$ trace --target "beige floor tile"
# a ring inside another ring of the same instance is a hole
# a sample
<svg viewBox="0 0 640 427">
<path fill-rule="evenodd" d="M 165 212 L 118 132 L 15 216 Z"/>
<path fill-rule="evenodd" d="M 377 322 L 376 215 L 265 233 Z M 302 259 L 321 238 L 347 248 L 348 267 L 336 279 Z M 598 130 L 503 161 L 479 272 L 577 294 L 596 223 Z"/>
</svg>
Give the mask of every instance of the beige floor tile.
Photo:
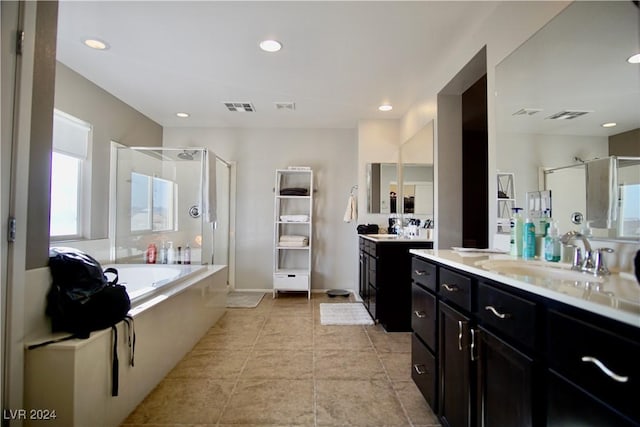
<svg viewBox="0 0 640 427">
<path fill-rule="evenodd" d="M 431 426 L 440 426 L 439 421 L 413 381 L 400 381 L 396 382 L 393 382 L 392 385 L 396 392 L 411 421 L 414 425 Z"/>
<path fill-rule="evenodd" d="M 371 380 L 316 380 L 316 409 L 317 413 L 316 420 L 318 426 L 363 426 L 367 427 L 386 426 L 408 426 L 409 422 L 391 386 L 387 381 Z"/>
<path fill-rule="evenodd" d="M 206 333 L 209 334 L 214 334 L 235 333 L 239 332 L 259 330 L 262 328 L 267 317 L 266 313 L 258 315 L 245 315 L 233 310 L 228 309 L 224 316 Z"/>
<path fill-rule="evenodd" d="M 220 422 L 222 424 L 276 424 L 312 426 L 314 422 L 313 405 L 313 380 L 243 380 L 239 382 L 223 412 Z"/>
<path fill-rule="evenodd" d="M 165 379 L 155 388 L 126 420 L 124 424 L 212 424 L 217 422 L 233 388 L 234 381 L 199 379 Z"/>
<path fill-rule="evenodd" d="M 267 319 L 261 333 L 266 334 L 302 335 L 311 334 L 313 331 L 313 324 L 312 319 L 308 317 L 288 316 L 272 316 Z"/>
<path fill-rule="evenodd" d="M 379 325 L 375 325 L 374 327 L 366 327 L 365 329 L 375 348 L 379 353 L 394 352 L 398 352 L 411 353 L 411 332 L 385 332 L 383 328 Z"/>
<path fill-rule="evenodd" d="M 235 333 L 207 334 L 195 345 L 192 351 L 213 350 L 227 349 L 225 350 L 243 349 L 248 350 L 252 348 L 257 339 L 259 331 L 255 330 L 256 331 L 246 331 Z"/>
<path fill-rule="evenodd" d="M 411 381 L 411 353 L 393 353 L 389 352 L 387 353 L 379 353 L 380 358 L 391 381 Z"/>
<path fill-rule="evenodd" d="M 332 350 L 319 350 L 314 352 L 314 375 L 316 379 L 371 379 L 386 380 L 386 375 L 382 365 L 376 353 L 372 351 L 354 351 Z"/>
<path fill-rule="evenodd" d="M 251 353 L 245 368 L 241 376 L 242 380 L 249 379 L 311 379 L 313 371 L 313 354 L 310 350 L 304 351 L 293 351 L 286 349 L 284 350 L 256 350 Z"/>
<path fill-rule="evenodd" d="M 309 333 L 298 335 L 293 335 L 285 333 L 261 333 L 256 341 L 254 349 L 257 350 L 288 350 L 292 351 L 307 350 L 311 350 L 313 346 L 313 334 Z"/>
<path fill-rule="evenodd" d="M 247 351 L 231 350 L 201 350 L 190 352 L 185 358 L 181 360 L 175 368 L 168 374 L 167 378 L 199 378 L 222 379 L 237 379 L 249 355 Z"/>
<path fill-rule="evenodd" d="M 358 351 L 373 350 L 369 339 L 362 326 L 326 326 L 314 325 L 314 349 L 319 350 L 345 350 Z"/>
</svg>

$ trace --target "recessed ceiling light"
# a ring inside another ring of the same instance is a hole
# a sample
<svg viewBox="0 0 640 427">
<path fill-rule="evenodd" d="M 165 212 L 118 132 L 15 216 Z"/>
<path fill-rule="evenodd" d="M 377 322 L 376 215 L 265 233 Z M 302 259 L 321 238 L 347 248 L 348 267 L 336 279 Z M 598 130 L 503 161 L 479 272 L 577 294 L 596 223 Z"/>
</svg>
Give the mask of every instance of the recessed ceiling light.
<svg viewBox="0 0 640 427">
<path fill-rule="evenodd" d="M 615 127 L 618 124 L 614 122 L 607 122 L 609 123 L 605 123 L 601 125 L 602 127 L 607 128 Z"/>
<path fill-rule="evenodd" d="M 627 63 L 628 62 L 632 64 L 640 64 L 640 53 L 633 55 L 627 59 Z"/>
<path fill-rule="evenodd" d="M 105 50 L 109 48 L 109 47 L 108 43 L 98 39 L 85 39 L 83 42 L 85 45 L 93 49 L 100 50 Z"/>
<path fill-rule="evenodd" d="M 275 52 L 279 51 L 282 47 L 281 43 L 275 40 L 264 40 L 259 43 L 260 48 L 264 51 L 269 52 Z"/>
<path fill-rule="evenodd" d="M 379 111 L 388 112 L 386 111 L 390 111 L 394 108 L 390 105 L 388 104 L 382 104 L 384 105 L 380 105 L 378 108 Z"/>
<path fill-rule="evenodd" d="M 186 118 L 190 117 L 190 114 L 185 112 L 177 112 L 176 115 L 177 117 L 182 118 Z"/>
</svg>

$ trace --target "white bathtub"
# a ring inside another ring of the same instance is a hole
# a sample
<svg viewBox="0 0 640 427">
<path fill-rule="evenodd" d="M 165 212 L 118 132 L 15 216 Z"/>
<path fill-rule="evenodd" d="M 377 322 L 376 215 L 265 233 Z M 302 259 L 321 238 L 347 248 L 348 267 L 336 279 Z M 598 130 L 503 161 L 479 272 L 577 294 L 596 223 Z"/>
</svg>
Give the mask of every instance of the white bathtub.
<svg viewBox="0 0 640 427">
<path fill-rule="evenodd" d="M 159 288 L 166 286 L 172 286 L 186 279 L 192 275 L 205 270 L 206 266 L 191 264 L 187 265 L 183 264 L 112 264 L 104 266 L 114 268 L 118 271 L 118 284 L 125 285 L 131 301 L 132 307 L 139 305 L 142 301 L 147 299 L 157 292 Z M 107 275 L 108 279 L 111 280 L 113 276 Z"/>
</svg>

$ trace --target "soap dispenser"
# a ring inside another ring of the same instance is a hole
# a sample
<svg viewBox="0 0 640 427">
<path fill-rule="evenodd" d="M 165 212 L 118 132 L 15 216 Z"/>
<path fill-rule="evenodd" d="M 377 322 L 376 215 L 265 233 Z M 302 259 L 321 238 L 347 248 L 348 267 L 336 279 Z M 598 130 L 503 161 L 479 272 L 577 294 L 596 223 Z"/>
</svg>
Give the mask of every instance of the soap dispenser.
<svg viewBox="0 0 640 427">
<path fill-rule="evenodd" d="M 535 226 L 534 221 L 531 217 L 527 217 L 523 229 L 523 242 L 522 255 L 524 259 L 531 259 L 535 258 L 536 252 L 536 241 Z"/>
<path fill-rule="evenodd" d="M 553 262 L 559 262 L 561 258 L 561 243 L 559 237 L 559 233 L 557 225 L 557 222 L 552 222 L 544 239 L 544 256 L 546 261 Z"/>
</svg>

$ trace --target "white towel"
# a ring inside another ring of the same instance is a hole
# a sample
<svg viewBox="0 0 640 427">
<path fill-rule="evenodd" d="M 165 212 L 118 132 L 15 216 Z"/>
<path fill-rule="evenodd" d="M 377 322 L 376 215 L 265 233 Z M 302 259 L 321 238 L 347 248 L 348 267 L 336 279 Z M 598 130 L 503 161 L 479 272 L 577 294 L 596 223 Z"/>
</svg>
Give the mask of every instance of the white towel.
<svg viewBox="0 0 640 427">
<path fill-rule="evenodd" d="M 347 204 L 346 210 L 344 216 L 344 222 L 348 223 L 357 219 L 357 205 L 356 198 L 352 193 L 349 197 Z"/>
<path fill-rule="evenodd" d="M 306 240 L 308 240 L 308 236 L 298 235 L 281 235 L 279 239 L 280 242 L 288 241 L 291 242 L 298 242 Z"/>
<path fill-rule="evenodd" d="M 303 240 L 305 241 L 280 241 L 279 244 L 280 247 L 304 247 L 308 246 L 308 240 Z"/>
<path fill-rule="evenodd" d="M 309 216 L 307 215 L 280 215 L 280 220 L 284 222 L 308 222 L 309 220 Z"/>
</svg>

